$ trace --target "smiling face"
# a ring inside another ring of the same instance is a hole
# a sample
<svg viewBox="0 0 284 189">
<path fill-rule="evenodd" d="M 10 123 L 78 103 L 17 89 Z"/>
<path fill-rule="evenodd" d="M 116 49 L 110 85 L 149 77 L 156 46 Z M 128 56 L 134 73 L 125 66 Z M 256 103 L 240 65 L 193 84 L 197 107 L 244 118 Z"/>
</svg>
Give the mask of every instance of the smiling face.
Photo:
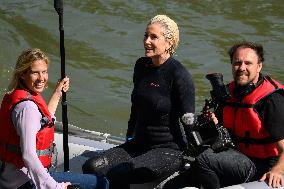
<svg viewBox="0 0 284 189">
<path fill-rule="evenodd" d="M 154 59 L 164 58 L 168 58 L 170 55 L 168 51 L 168 50 L 171 46 L 171 42 L 167 40 L 166 39 L 163 34 L 163 29 L 159 23 L 154 23 L 147 26 L 146 31 L 144 36 L 144 40 L 145 56 Z"/>
<path fill-rule="evenodd" d="M 47 63 L 43 60 L 35 60 L 31 65 L 30 69 L 24 73 L 21 77 L 22 80 L 23 78 L 26 87 L 31 91 L 38 93 L 40 93 L 44 90 L 47 83 L 48 77 L 48 67 Z"/>
<path fill-rule="evenodd" d="M 259 59 L 256 53 L 253 49 L 249 48 L 243 48 L 239 47 L 236 51 L 233 57 L 232 62 L 232 72 L 234 80 L 238 86 L 243 86 L 249 83 L 250 82 L 257 83 L 259 76 L 259 74 L 262 68 L 262 62 L 259 62 Z"/>
</svg>

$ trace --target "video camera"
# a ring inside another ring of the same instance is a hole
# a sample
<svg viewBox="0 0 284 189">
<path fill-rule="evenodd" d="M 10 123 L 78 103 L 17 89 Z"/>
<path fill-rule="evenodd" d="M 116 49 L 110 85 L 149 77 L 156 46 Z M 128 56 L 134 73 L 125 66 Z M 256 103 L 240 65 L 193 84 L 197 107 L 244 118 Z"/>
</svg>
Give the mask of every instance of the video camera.
<svg viewBox="0 0 284 189">
<path fill-rule="evenodd" d="M 211 147 L 215 151 L 221 151 L 226 148 L 234 146 L 231 138 L 227 129 L 220 125 L 219 124 L 215 125 L 213 121 L 208 118 L 207 114 L 211 109 L 211 112 L 215 112 L 218 107 L 223 103 L 224 103 L 226 99 L 231 98 L 227 86 L 223 82 L 223 75 L 220 73 L 214 73 L 210 74 L 207 74 L 206 77 L 210 82 L 213 89 L 210 91 L 211 97 L 209 100 L 205 99 L 205 104 L 202 110 L 202 114 L 197 116 L 194 125 L 191 130 L 188 137 L 191 144 L 193 148 L 195 148 L 197 154 L 204 149 Z"/>
</svg>

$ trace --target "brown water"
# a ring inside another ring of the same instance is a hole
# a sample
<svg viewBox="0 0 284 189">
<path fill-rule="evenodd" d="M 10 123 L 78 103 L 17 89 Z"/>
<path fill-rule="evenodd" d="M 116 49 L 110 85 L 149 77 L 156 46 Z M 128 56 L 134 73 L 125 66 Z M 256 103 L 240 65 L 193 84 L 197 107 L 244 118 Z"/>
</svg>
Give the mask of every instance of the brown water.
<svg viewBox="0 0 284 189">
<path fill-rule="evenodd" d="M 231 69 L 227 53 L 228 48 L 236 41 L 245 40 L 252 40 L 263 44 L 266 51 L 266 59 L 263 72 L 268 73 L 284 84 L 284 66 L 283 62 L 284 56 L 284 0 L 222 0 L 218 1 L 204 0 L 158 0 L 154 1 L 142 0 L 69 0 L 64 2 L 64 20 L 66 59 L 66 71 L 71 79 L 71 91 L 67 94 L 68 102 L 68 113 L 69 123 L 85 129 L 106 132 L 123 137 L 127 126 L 130 104 L 130 96 L 132 88 L 132 73 L 134 64 L 137 58 L 143 56 L 144 52 L 142 41 L 146 25 L 149 19 L 158 14 L 166 14 L 173 18 L 178 24 L 180 29 L 180 45 L 177 51 L 176 58 L 182 62 L 188 69 L 192 73 L 196 87 L 196 97 L 197 112 L 202 108 L 204 99 L 209 97 L 210 83 L 203 77 L 208 72 L 219 72 L 223 73 L 225 81 L 229 81 L 231 77 Z M 0 96 L 2 96 L 7 84 L 17 57 L 24 48 L 37 47 L 47 52 L 51 60 L 49 89 L 45 93 L 45 97 L 49 96 L 57 80 L 60 76 L 58 17 L 53 7 L 53 0 L 0 0 Z M 61 110 L 59 106 L 57 116 L 61 121 Z"/>
</svg>

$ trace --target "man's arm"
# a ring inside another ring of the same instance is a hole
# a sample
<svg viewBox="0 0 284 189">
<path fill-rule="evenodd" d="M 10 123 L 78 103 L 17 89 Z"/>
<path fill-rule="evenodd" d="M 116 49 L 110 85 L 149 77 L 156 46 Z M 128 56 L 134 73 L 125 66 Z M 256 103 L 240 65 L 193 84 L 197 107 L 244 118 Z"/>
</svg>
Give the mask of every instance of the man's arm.
<svg viewBox="0 0 284 189">
<path fill-rule="evenodd" d="M 284 146 L 284 138 L 276 143 L 280 154 L 279 157 L 278 161 L 275 166 L 273 166 L 271 170 L 263 175 L 260 181 L 263 181 L 267 179 L 268 181 L 269 186 L 276 187 L 284 186 L 284 181 L 283 177 L 284 173 L 284 152 L 283 154 Z"/>
<path fill-rule="evenodd" d="M 271 170 L 264 174 L 262 178 L 261 177 L 261 181 L 263 181 L 267 179 L 269 185 L 273 187 L 275 187 L 284 186 L 284 181 L 283 177 L 284 173 L 284 152 L 283 154 L 284 148 L 284 126 L 283 128 L 284 120 L 283 114 L 284 110 L 284 96 L 283 91 L 277 91 L 269 96 L 269 98 L 268 98 L 261 103 L 259 107 L 260 111 L 260 115 L 264 120 L 264 125 L 265 127 L 271 135 L 273 139 L 277 140 L 276 144 L 279 152 L 279 157 L 278 161 L 275 166 L 272 167 Z"/>
</svg>

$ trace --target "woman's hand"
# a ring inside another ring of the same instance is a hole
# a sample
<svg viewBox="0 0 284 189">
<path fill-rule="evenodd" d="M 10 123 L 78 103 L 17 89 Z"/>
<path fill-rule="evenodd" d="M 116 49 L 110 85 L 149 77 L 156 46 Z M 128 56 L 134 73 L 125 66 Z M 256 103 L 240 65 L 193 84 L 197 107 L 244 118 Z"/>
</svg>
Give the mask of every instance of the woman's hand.
<svg viewBox="0 0 284 189">
<path fill-rule="evenodd" d="M 70 184 L 71 186 L 71 183 L 70 182 L 66 182 L 65 184 L 64 182 L 64 189 L 67 189 Z"/>
<path fill-rule="evenodd" d="M 61 97 L 62 95 L 62 91 L 67 92 L 69 88 L 69 79 L 66 75 L 66 77 L 60 81 L 58 81 L 56 86 L 55 89 L 54 93 L 57 94 L 58 97 Z"/>
<path fill-rule="evenodd" d="M 53 95 L 52 95 L 48 104 L 48 108 L 50 113 L 55 114 L 55 112 L 57 108 L 59 101 L 62 95 L 62 91 L 67 92 L 69 88 L 69 79 L 66 75 L 66 77 L 60 81 L 59 80 L 55 88 Z"/>
</svg>

